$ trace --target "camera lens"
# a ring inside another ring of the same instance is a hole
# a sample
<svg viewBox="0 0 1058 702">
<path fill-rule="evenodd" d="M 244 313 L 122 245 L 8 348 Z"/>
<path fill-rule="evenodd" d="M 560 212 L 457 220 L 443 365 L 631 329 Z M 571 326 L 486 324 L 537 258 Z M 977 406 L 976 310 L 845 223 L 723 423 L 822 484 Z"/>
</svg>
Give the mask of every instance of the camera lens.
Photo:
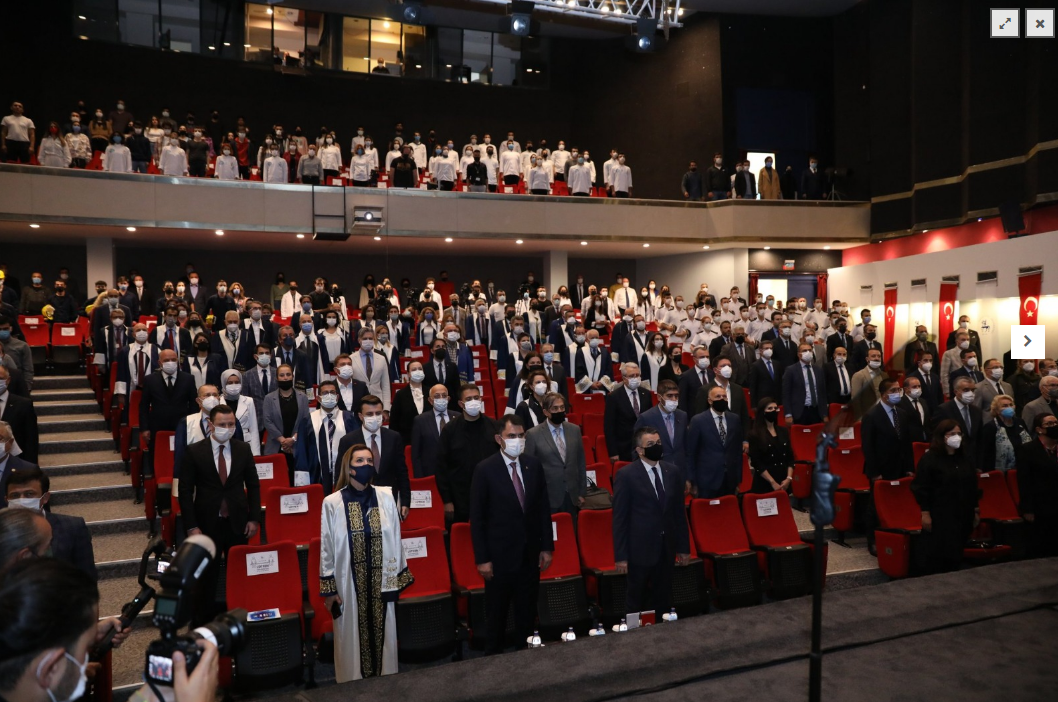
<svg viewBox="0 0 1058 702">
<path fill-rule="evenodd" d="M 192 632 L 198 635 L 214 644 L 222 656 L 232 656 L 243 647 L 245 640 L 245 623 L 247 619 L 247 611 L 242 608 L 219 614 L 214 621 L 196 629 Z"/>
</svg>

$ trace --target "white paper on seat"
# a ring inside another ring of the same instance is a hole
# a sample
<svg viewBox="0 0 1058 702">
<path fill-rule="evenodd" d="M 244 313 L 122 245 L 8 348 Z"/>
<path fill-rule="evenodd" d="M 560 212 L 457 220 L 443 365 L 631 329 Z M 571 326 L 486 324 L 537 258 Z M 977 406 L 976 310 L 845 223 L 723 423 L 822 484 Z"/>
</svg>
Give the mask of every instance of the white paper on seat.
<svg viewBox="0 0 1058 702">
<path fill-rule="evenodd" d="M 425 537 L 415 537 L 411 538 L 402 538 L 401 542 L 404 554 L 406 560 L 417 558 L 423 558 L 428 556 L 427 546 Z"/>
<path fill-rule="evenodd" d="M 306 471 L 295 471 L 294 476 L 294 487 L 306 486 L 310 484 L 310 474 Z"/>
<path fill-rule="evenodd" d="M 246 574 L 249 576 L 278 573 L 279 568 L 278 563 L 278 551 L 274 550 L 248 554 L 246 557 L 247 567 Z"/>
<path fill-rule="evenodd" d="M 308 493 L 299 493 L 289 495 L 282 495 L 280 501 L 280 513 L 285 514 L 308 513 Z"/>
<path fill-rule="evenodd" d="M 411 501 L 410 508 L 432 508 L 432 492 L 428 490 L 411 490 Z"/>
<path fill-rule="evenodd" d="M 274 479 L 274 474 L 273 463 L 269 462 L 267 463 L 260 463 L 256 464 L 256 467 L 259 480 L 270 480 Z"/>
<path fill-rule="evenodd" d="M 777 516 L 779 512 L 778 511 L 777 500 L 774 498 L 767 498 L 763 499 L 758 499 L 756 502 L 757 516 L 760 517 Z"/>
</svg>

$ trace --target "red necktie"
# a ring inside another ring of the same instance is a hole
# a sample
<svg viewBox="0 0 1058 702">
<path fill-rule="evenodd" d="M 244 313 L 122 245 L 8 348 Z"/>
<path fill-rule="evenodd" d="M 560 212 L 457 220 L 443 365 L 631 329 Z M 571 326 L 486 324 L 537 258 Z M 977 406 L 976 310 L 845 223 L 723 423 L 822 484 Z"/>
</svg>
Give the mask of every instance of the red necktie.
<svg viewBox="0 0 1058 702">
<path fill-rule="evenodd" d="M 222 486 L 226 485 L 228 474 L 225 456 L 225 446 L 221 445 L 218 453 L 217 464 L 219 476 Z M 222 498 L 219 515 L 220 517 L 225 518 L 229 517 L 227 501 L 226 498 Z"/>
<path fill-rule="evenodd" d="M 168 331 L 168 337 L 169 349 L 174 350 L 176 349 L 175 343 L 174 332 L 171 328 Z"/>
</svg>

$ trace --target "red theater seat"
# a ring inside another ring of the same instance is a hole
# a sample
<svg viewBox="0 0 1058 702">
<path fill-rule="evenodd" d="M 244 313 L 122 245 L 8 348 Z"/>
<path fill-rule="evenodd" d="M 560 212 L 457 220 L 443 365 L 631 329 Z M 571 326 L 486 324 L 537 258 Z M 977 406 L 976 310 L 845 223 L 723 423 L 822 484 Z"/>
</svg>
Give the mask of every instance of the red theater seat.
<svg viewBox="0 0 1058 702">
<path fill-rule="evenodd" d="M 770 593 L 773 599 L 779 599 L 809 594 L 812 584 L 812 571 L 811 546 L 803 541 L 797 529 L 786 493 L 781 491 L 762 494 L 747 494 L 742 496 L 742 515 L 751 546 L 758 552 L 759 565 L 770 585 Z"/>
<path fill-rule="evenodd" d="M 757 555 L 750 548 L 739 510 L 737 499 L 733 495 L 717 498 L 692 500 L 690 510 L 690 523 L 693 540 L 699 555 L 705 563 L 705 572 L 715 591 L 717 605 L 724 608 L 756 604 L 760 602 L 762 592 Z"/>
</svg>

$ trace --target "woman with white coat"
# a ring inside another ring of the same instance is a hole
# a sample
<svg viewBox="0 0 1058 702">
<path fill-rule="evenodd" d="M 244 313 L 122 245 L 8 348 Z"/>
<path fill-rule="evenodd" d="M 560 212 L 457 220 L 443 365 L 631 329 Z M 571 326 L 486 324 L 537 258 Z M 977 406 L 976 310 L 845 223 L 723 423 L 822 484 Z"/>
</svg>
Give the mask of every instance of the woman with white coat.
<svg viewBox="0 0 1058 702">
<path fill-rule="evenodd" d="M 327 178 L 338 177 L 342 168 L 342 158 L 340 149 L 335 143 L 334 137 L 329 134 L 324 137 L 324 144 L 319 154 L 324 175 L 323 183 L 327 184 Z"/>
<path fill-rule="evenodd" d="M 261 456 L 260 432 L 258 428 L 254 398 L 241 394 L 242 388 L 242 374 L 238 370 L 230 369 L 221 372 L 221 383 L 224 403 L 233 409 L 242 430 L 243 440 L 250 445 L 251 451 L 254 456 Z"/>
<path fill-rule="evenodd" d="M 107 148 L 102 158 L 103 171 L 112 172 L 128 173 L 132 172 L 132 163 L 130 150 L 122 142 L 122 135 L 118 134 L 112 135 L 112 142 Z"/>
<path fill-rule="evenodd" d="M 60 134 L 58 123 L 53 121 L 40 142 L 37 155 L 38 161 L 42 166 L 58 168 L 68 168 L 71 162 L 70 151 L 65 141 Z"/>
</svg>

